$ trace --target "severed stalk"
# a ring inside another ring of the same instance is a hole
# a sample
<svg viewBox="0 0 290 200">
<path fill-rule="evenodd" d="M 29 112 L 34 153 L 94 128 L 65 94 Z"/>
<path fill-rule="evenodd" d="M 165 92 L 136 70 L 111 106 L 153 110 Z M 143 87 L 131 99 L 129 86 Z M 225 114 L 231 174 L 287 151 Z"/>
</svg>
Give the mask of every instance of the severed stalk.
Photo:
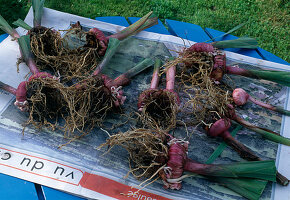
<svg viewBox="0 0 290 200">
<path fill-rule="evenodd" d="M 107 48 L 108 42 L 110 38 L 115 38 L 121 41 L 127 38 L 132 35 L 134 35 L 140 32 L 145 29 L 157 24 L 158 22 L 157 18 L 153 13 L 152 11 L 151 11 L 136 22 L 128 27 L 117 33 L 106 37 L 103 32 L 96 28 L 93 28 L 89 30 L 87 37 L 87 46 L 97 46 L 99 47 L 98 51 L 98 55 L 103 56 L 105 53 Z"/>
<path fill-rule="evenodd" d="M 224 73 L 243 76 L 256 79 L 262 79 L 272 81 L 286 86 L 290 86 L 290 73 L 283 71 L 265 70 L 259 69 L 261 70 L 245 69 L 240 68 L 237 66 L 226 66 L 226 56 L 224 52 L 217 50 L 217 48 L 257 48 L 257 41 L 251 38 L 242 37 L 234 40 L 230 40 L 214 42 L 210 44 L 206 43 L 196 43 L 190 47 L 184 50 L 187 57 L 191 57 L 193 52 L 202 52 L 212 54 L 214 58 L 214 64 L 212 68 L 211 77 L 214 80 L 218 82 L 222 80 Z M 191 64 L 193 63 L 188 63 Z"/>
<path fill-rule="evenodd" d="M 227 118 L 222 118 L 213 123 L 210 127 L 207 127 L 207 134 L 213 137 L 220 137 L 240 155 L 240 157 L 246 160 L 251 161 L 261 161 L 262 159 L 256 155 L 255 154 L 254 152 L 243 144 L 238 141 L 232 136 L 231 135 L 228 130 L 231 126 L 231 120 Z M 278 172 L 277 173 L 276 178 L 278 183 L 284 186 L 286 186 L 289 184 L 289 180 Z"/>
<path fill-rule="evenodd" d="M 101 145 L 101 147 L 108 146 L 112 149 L 115 145 L 119 145 L 125 148 L 130 153 L 130 173 L 138 179 L 145 178 L 146 180 L 141 183 L 140 186 L 153 179 L 158 175 L 162 180 L 164 184 L 164 188 L 177 189 L 181 189 L 181 182 L 184 177 L 183 172 L 188 171 L 203 175 L 214 181 L 218 180 L 219 182 L 224 179 L 226 187 L 229 181 L 233 184 L 230 188 L 242 195 L 247 197 L 256 196 L 260 192 L 261 186 L 253 188 L 250 196 L 245 191 L 245 187 L 249 187 L 249 183 L 242 177 L 246 177 L 250 179 L 261 179 L 275 181 L 276 170 L 274 161 L 267 161 L 247 162 L 222 165 L 209 165 L 198 163 L 188 158 L 187 153 L 188 145 L 189 143 L 183 140 L 174 138 L 171 136 L 160 130 L 146 129 L 136 129 L 110 136 L 105 144 Z M 241 187 L 240 183 L 247 183 L 247 186 L 243 185 L 244 190 L 236 189 Z M 240 180 L 241 177 L 242 181 L 232 181 L 235 179 Z M 255 184 L 255 181 L 250 182 Z"/>
<path fill-rule="evenodd" d="M 165 130 L 169 130 L 175 127 L 176 121 L 177 104 L 179 104 L 179 99 L 178 95 L 174 90 L 176 68 L 177 67 L 173 66 L 167 70 L 166 75 L 166 89 L 157 89 L 159 81 L 159 69 L 161 65 L 161 61 L 157 59 L 155 65 L 150 87 L 151 88 L 142 92 L 139 97 L 137 106 L 139 111 L 143 113 L 141 116 L 146 124 L 152 124 L 149 126 L 157 126 L 161 127 Z"/>
</svg>

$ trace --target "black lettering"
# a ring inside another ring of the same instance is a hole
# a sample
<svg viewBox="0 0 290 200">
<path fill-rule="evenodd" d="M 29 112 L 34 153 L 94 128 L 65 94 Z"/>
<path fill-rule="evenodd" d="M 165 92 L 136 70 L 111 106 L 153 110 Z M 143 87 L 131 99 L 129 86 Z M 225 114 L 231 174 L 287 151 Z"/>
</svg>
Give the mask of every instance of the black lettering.
<svg viewBox="0 0 290 200">
<path fill-rule="evenodd" d="M 11 154 L 6 152 L 7 153 L 4 153 L 1 159 L 4 160 L 9 160 L 11 158 Z"/>
<path fill-rule="evenodd" d="M 57 166 L 57 167 L 54 172 L 55 175 L 59 169 L 60 171 L 61 169 L 60 175 L 63 175 L 64 171 L 64 168 Z"/>
<path fill-rule="evenodd" d="M 44 166 L 43 162 L 39 161 L 35 161 L 34 165 L 32 166 L 31 171 L 35 170 L 33 169 L 38 169 L 38 170 L 43 168 Z M 40 164 L 39 166 L 37 165 Z"/>
<path fill-rule="evenodd" d="M 27 167 L 30 163 L 31 161 L 32 160 L 28 158 L 24 158 L 21 163 L 20 165 L 22 165 L 25 161 L 26 159 L 28 161 L 27 165 L 26 165 Z"/>
<path fill-rule="evenodd" d="M 74 175 L 72 171 L 71 173 L 67 174 L 65 177 L 71 176 L 71 179 L 74 179 Z"/>
</svg>

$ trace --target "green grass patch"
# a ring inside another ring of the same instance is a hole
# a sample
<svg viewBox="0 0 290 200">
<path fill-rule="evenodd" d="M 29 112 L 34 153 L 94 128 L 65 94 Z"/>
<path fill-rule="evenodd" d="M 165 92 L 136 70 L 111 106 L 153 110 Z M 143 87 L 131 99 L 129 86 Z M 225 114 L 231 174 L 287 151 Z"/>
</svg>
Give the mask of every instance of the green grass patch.
<svg viewBox="0 0 290 200">
<path fill-rule="evenodd" d="M 285 0 L 221 0 L 217 1 L 211 0 L 148 0 L 91 0 L 46 0 L 45 6 L 49 8 L 82 16 L 92 18 L 100 16 L 116 16 L 133 17 L 131 16 L 141 17 L 151 10 L 155 11 L 161 20 L 170 19 L 192 23 L 199 25 L 204 28 L 206 27 L 226 32 L 235 26 L 244 22 L 249 21 L 247 25 L 234 33 L 237 36 L 247 36 L 257 38 L 260 47 L 276 55 L 289 62 L 290 62 L 289 47 L 289 18 L 290 2 Z M 26 0 L 0 0 L 0 12 L 10 23 L 19 17 L 23 19 L 29 9 L 30 3 Z"/>
</svg>

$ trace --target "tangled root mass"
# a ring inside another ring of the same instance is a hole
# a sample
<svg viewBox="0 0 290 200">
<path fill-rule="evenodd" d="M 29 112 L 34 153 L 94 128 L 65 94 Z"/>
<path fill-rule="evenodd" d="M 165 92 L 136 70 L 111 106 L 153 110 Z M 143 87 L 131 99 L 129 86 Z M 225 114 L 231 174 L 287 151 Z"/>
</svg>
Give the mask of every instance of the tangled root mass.
<svg viewBox="0 0 290 200">
<path fill-rule="evenodd" d="M 40 129 L 42 126 L 62 129 L 65 133 L 66 137 L 71 138 L 75 137 L 75 132 L 83 135 L 88 133 L 96 124 L 100 126 L 108 112 L 113 109 L 113 100 L 103 83 L 102 79 L 99 77 L 90 78 L 82 77 L 83 78 L 78 77 L 82 80 L 79 85 L 65 86 L 57 80 L 51 79 L 40 79 L 42 78 L 34 79 L 28 83 L 28 90 L 27 94 L 30 110 L 30 116 L 27 124 L 32 124 Z M 56 125 L 60 116 L 65 121 L 63 125 Z"/>
</svg>

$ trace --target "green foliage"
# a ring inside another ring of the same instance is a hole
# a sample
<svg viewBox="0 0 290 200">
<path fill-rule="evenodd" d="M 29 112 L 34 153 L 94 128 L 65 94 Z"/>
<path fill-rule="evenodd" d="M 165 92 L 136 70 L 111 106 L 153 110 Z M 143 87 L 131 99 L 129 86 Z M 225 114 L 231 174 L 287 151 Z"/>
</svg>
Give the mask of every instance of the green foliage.
<svg viewBox="0 0 290 200">
<path fill-rule="evenodd" d="M 105 55 L 102 61 L 102 62 L 98 65 L 97 70 L 99 74 L 103 68 L 107 65 L 113 56 L 116 52 L 120 44 L 120 40 L 119 40 L 115 38 L 110 38 L 109 41 L 108 47 L 106 51 Z"/>
<path fill-rule="evenodd" d="M 222 142 L 211 155 L 208 159 L 205 164 L 212 164 L 216 158 L 220 156 L 223 151 L 227 146 L 228 145 L 224 142 Z M 238 125 L 230 134 L 234 137 L 237 133 L 242 127 L 241 125 Z"/>
<path fill-rule="evenodd" d="M 288 72 L 279 71 L 261 70 L 249 70 L 250 73 L 254 76 L 260 79 L 269 80 L 273 82 L 280 83 L 278 84 L 284 85 L 288 87 L 290 87 L 290 73 Z M 288 113 L 287 116 L 290 113 L 285 111 L 284 113 Z"/>
<path fill-rule="evenodd" d="M 161 20 L 170 19 L 192 23 L 199 25 L 204 28 L 207 27 L 225 32 L 242 23 L 250 21 L 245 26 L 234 33 L 237 36 L 246 36 L 258 39 L 260 47 L 290 62 L 290 56 L 288 52 L 289 44 L 289 9 L 290 5 L 289 1 L 283 0 L 217 0 L 128 0 L 51 0 L 46 0 L 45 7 L 86 17 L 93 18 L 100 16 L 119 16 L 130 17 L 132 16 L 141 17 L 152 10 L 158 15 Z M 19 18 L 23 19 L 28 10 L 29 3 L 24 0 L 19 1 L 17 0 L 0 0 L 0 14 L 5 18 L 12 22 Z"/>
<path fill-rule="evenodd" d="M 7 21 L 11 26 L 13 24 L 11 23 L 15 21 L 19 18 L 24 19 L 25 15 L 26 16 L 29 9 L 29 4 L 28 6 L 27 1 L 11 0 L 0 0 L 0 13 Z M 1 31 L 0 30 L 0 34 L 2 34 L 5 32 Z"/>
<path fill-rule="evenodd" d="M 137 65 L 132 68 L 126 72 L 126 76 L 127 78 L 131 78 L 135 76 L 144 70 L 154 65 L 154 61 L 150 58 L 147 58 L 145 59 L 137 64 Z"/>
<path fill-rule="evenodd" d="M 259 200 L 266 186 L 267 182 L 268 181 L 256 179 L 240 178 L 239 179 L 233 178 L 216 177 L 214 180 L 227 187 L 239 194 L 245 197 L 250 200 Z"/>
<path fill-rule="evenodd" d="M 32 0 L 32 4 L 34 17 L 33 24 L 34 22 L 34 27 L 41 25 L 41 20 L 43 13 L 43 9 L 45 0 Z"/>
<path fill-rule="evenodd" d="M 261 179 L 270 181 L 275 182 L 276 180 L 276 173 L 277 171 L 275 165 L 275 161 L 273 160 L 268 160 L 266 161 L 251 161 L 235 163 L 220 165 L 215 165 L 215 167 L 207 171 L 209 172 L 206 175 L 212 176 L 225 177 L 239 178 L 238 177 Z"/>
<path fill-rule="evenodd" d="M 14 25 L 17 27 L 21 27 L 27 30 L 31 30 L 33 28 L 30 26 L 21 19 L 16 20 L 18 21 L 13 22 L 13 26 Z"/>
<path fill-rule="evenodd" d="M 152 0 L 151 2 L 151 6 L 152 10 L 156 13 L 163 19 L 174 19 L 176 15 L 180 9 L 179 6 L 179 4 L 174 1 L 162 0 Z"/>
<path fill-rule="evenodd" d="M 22 57 L 26 62 L 33 57 L 30 46 L 30 37 L 29 35 L 25 35 L 18 38 L 18 41 L 22 54 L 23 57 Z"/>
<path fill-rule="evenodd" d="M 256 39 L 247 37 L 240 37 L 240 38 L 232 40 L 229 40 L 219 41 L 215 43 L 213 43 L 213 47 L 214 46 L 218 48 L 243 48 L 256 49 L 258 47 L 258 43 L 257 43 Z"/>
</svg>

